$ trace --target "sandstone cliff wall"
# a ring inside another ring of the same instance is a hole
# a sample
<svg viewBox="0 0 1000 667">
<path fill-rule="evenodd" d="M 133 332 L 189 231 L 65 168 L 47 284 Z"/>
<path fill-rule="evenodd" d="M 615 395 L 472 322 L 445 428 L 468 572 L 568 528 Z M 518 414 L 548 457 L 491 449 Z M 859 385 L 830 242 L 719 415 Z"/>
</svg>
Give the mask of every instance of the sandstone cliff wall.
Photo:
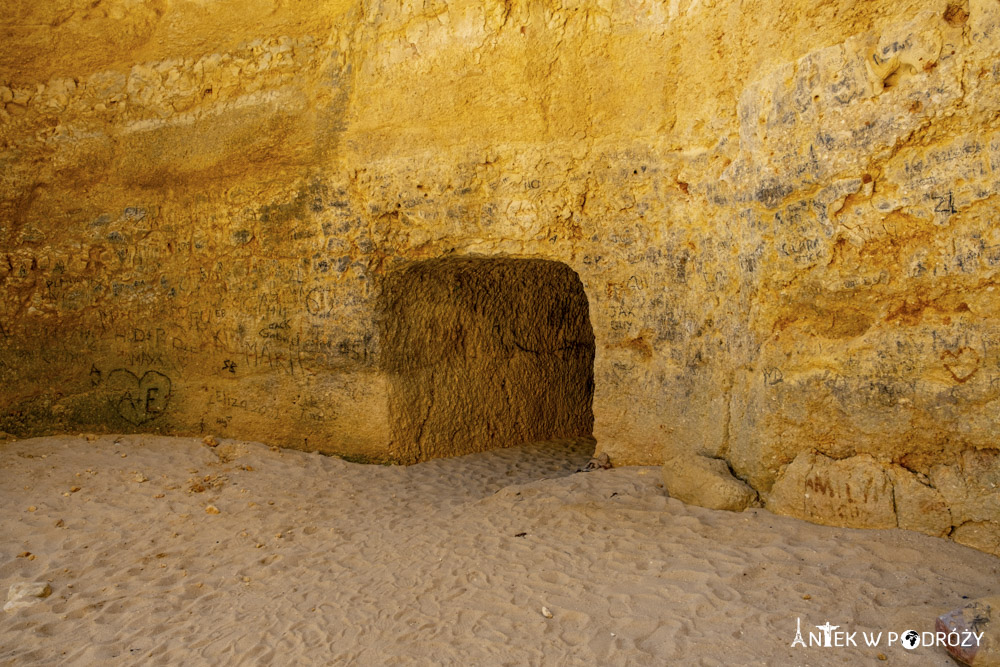
<svg viewBox="0 0 1000 667">
<path fill-rule="evenodd" d="M 689 454 L 723 459 L 776 510 L 820 521 L 922 529 L 1000 553 L 1000 520 L 996 505 L 1000 319 L 994 290 L 1000 258 L 997 216 L 1000 161 L 1000 5 L 995 0 L 795 3 L 719 0 L 608 2 L 385 2 L 60 0 L 46 3 L 15 2 L 0 22 L 0 283 L 0 429 L 21 435 L 67 430 L 209 432 L 374 459 L 391 457 L 391 390 L 377 322 L 383 278 L 413 260 L 466 255 L 554 259 L 575 270 L 587 295 L 595 340 L 593 416 L 598 447 L 618 463 L 654 463 Z"/>
</svg>

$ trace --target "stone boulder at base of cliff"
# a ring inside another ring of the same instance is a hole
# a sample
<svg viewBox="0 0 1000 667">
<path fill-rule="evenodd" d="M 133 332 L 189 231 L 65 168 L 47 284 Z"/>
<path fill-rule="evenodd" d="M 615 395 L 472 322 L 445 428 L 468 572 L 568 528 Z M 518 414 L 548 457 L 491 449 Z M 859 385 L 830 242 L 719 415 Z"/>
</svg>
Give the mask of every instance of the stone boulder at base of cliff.
<svg viewBox="0 0 1000 667">
<path fill-rule="evenodd" d="M 662 477 L 666 491 L 672 497 L 686 503 L 713 509 L 735 511 L 742 511 L 751 505 L 757 498 L 756 492 L 744 482 L 734 477 L 725 460 L 696 455 L 671 457 L 663 466 Z"/>
</svg>

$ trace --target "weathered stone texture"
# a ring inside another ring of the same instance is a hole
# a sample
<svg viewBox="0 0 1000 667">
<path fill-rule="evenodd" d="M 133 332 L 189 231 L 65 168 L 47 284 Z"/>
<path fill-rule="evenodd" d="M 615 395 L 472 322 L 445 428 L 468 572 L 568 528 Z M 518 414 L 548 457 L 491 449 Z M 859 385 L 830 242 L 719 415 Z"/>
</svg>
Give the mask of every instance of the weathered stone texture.
<svg viewBox="0 0 1000 667">
<path fill-rule="evenodd" d="M 869 528 L 892 528 L 897 526 L 892 484 L 885 469 L 869 456 L 861 456 L 839 461 L 818 454 L 805 452 L 799 454 L 772 489 L 766 506 L 773 511 L 825 524 Z"/>
<path fill-rule="evenodd" d="M 393 459 L 407 462 L 474 452 L 542 440 L 591 436 L 593 425 L 592 411 L 594 340 L 585 293 L 577 275 L 563 263 L 533 259 L 454 257 L 413 263 L 390 272 L 384 286 L 379 309 L 383 367 L 388 374 L 391 433 L 390 453 Z"/>
<path fill-rule="evenodd" d="M 947 536 L 952 529 L 953 519 L 948 503 L 939 491 L 930 486 L 926 476 L 914 474 L 897 466 L 893 466 L 889 471 L 893 485 L 894 499 L 897 521 L 900 528 L 922 532 L 934 536 Z"/>
<path fill-rule="evenodd" d="M 995 450 L 965 451 L 954 465 L 937 465 L 930 470 L 930 479 L 941 494 L 950 509 L 955 528 L 951 536 L 956 541 L 986 551 L 1000 554 L 1000 451 Z"/>
<path fill-rule="evenodd" d="M 819 520 L 993 536 L 998 510 L 984 493 L 995 468 L 967 462 L 996 448 L 1000 402 L 1000 315 L 996 290 L 1000 258 L 1000 8 L 994 0 L 823 1 L 807 3 L 664 0 L 626 4 L 492 1 L 158 2 L 17 2 L 0 20 L 0 337 L 0 430 L 23 435 L 65 430 L 212 432 L 373 459 L 392 458 L 393 380 L 377 321 L 385 276 L 407 262 L 454 256 L 533 258 L 559 261 L 577 273 L 588 301 L 595 342 L 593 414 L 597 447 L 619 465 L 698 456 L 722 460 L 773 507 Z M 814 494 L 804 506 L 805 461 L 814 451 L 835 497 Z M 841 494 L 863 483 L 878 491 L 878 506 L 844 511 Z"/>
<path fill-rule="evenodd" d="M 664 462 L 662 475 L 665 489 L 670 496 L 686 503 L 714 509 L 733 511 L 742 511 L 757 500 L 757 494 L 745 483 L 733 477 L 727 464 L 724 460 L 697 455 L 681 455 Z"/>
<path fill-rule="evenodd" d="M 971 600 L 962 607 L 943 614 L 935 620 L 935 631 L 947 633 L 957 632 L 962 637 L 972 637 L 971 641 L 952 642 L 955 646 L 949 646 L 945 649 L 958 663 L 974 667 L 995 667 L 1000 664 L 1000 626 L 998 626 L 998 612 L 1000 612 L 1000 597 L 994 596 Z"/>
</svg>

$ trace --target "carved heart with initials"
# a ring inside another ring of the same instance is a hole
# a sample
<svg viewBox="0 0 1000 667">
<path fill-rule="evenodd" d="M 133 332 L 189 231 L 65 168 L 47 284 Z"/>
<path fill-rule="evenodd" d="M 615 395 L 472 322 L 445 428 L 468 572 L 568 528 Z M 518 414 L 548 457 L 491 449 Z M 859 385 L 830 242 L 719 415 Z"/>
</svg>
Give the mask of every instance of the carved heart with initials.
<svg viewBox="0 0 1000 667">
<path fill-rule="evenodd" d="M 109 401 L 121 417 L 130 423 L 137 426 L 158 416 L 165 411 L 171 396 L 171 380 L 165 375 L 156 371 L 147 371 L 140 380 L 134 373 L 125 369 L 117 369 L 108 374 L 105 386 Z"/>
<path fill-rule="evenodd" d="M 980 363 L 980 358 L 977 352 L 971 348 L 967 347 L 961 347 L 956 351 L 946 350 L 942 353 L 941 358 L 944 366 L 956 381 L 960 383 L 964 383 L 968 380 L 978 371 Z"/>
</svg>

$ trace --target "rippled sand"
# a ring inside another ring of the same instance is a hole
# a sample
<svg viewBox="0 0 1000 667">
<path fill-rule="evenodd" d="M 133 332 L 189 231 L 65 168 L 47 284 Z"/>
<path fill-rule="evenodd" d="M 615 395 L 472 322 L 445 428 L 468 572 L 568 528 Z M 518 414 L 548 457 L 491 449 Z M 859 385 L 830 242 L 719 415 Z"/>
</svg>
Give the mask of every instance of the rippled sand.
<svg viewBox="0 0 1000 667">
<path fill-rule="evenodd" d="M 932 630 L 934 617 L 972 597 L 1000 593 L 1000 560 L 953 543 L 903 531 L 860 531 L 817 526 L 755 510 L 737 514 L 688 507 L 663 495 L 657 468 L 633 467 L 577 473 L 591 455 L 587 442 L 546 443 L 399 468 L 358 465 L 323 456 L 228 440 L 212 449 L 196 439 L 137 436 L 86 438 L 70 435 L 0 444 L 0 597 L 17 581 L 50 581 L 53 595 L 15 613 L 0 613 L 0 664 L 309 664 L 602 665 L 901 664 L 954 665 L 940 648 L 791 648 L 798 617 L 805 632 L 827 621 L 849 631 Z"/>
</svg>

